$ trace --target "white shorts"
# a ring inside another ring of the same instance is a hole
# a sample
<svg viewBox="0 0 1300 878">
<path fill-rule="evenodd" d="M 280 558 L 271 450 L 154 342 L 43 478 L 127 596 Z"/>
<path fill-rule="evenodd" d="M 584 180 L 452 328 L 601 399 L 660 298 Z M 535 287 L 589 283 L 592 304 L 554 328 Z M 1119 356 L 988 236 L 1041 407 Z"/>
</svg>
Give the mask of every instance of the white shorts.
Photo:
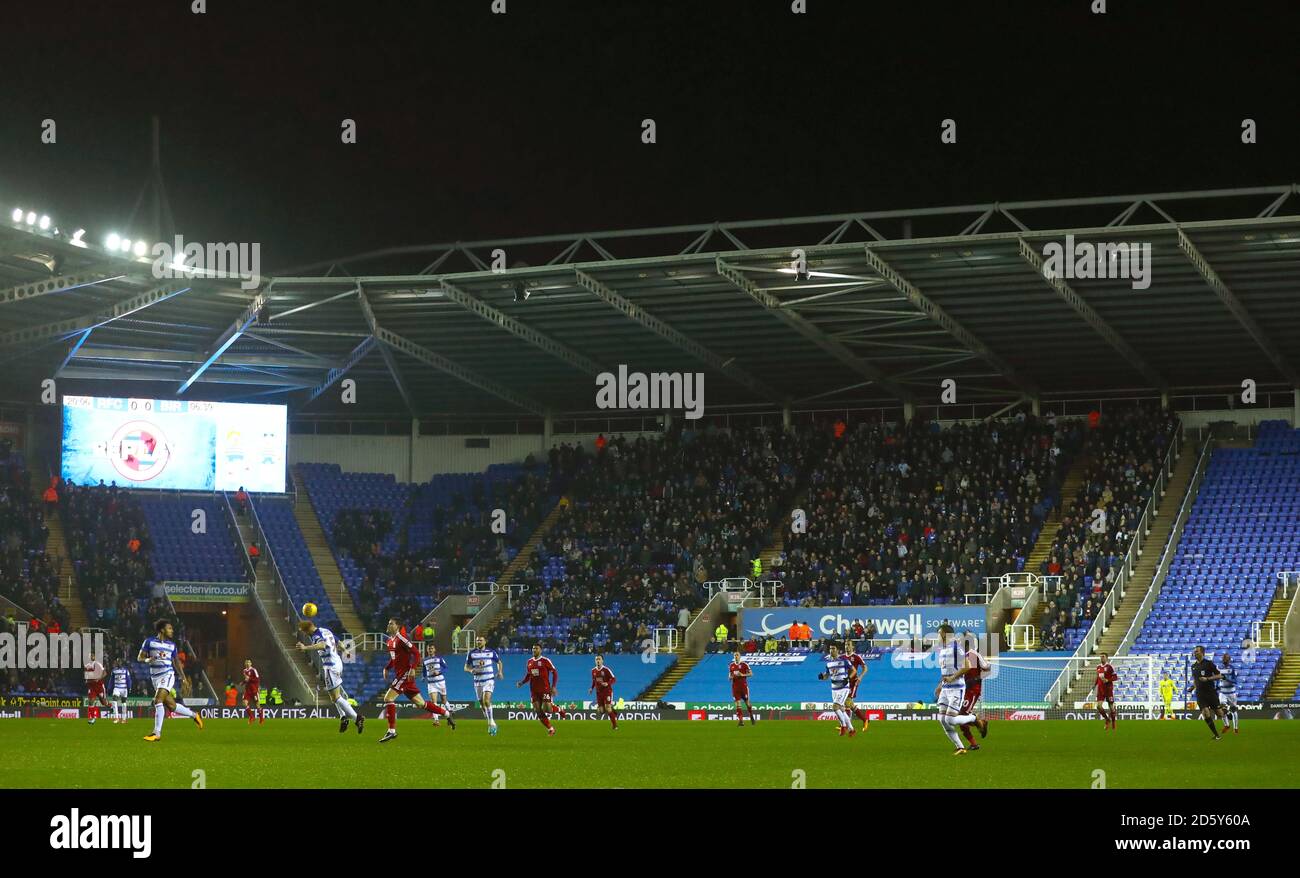
<svg viewBox="0 0 1300 878">
<path fill-rule="evenodd" d="M 445 680 L 440 682 L 430 682 L 426 684 L 427 693 L 429 698 L 432 699 L 439 695 L 445 698 L 447 693 Z"/>
<path fill-rule="evenodd" d="M 1221 693 L 1220 698 L 1221 706 L 1230 706 L 1234 708 L 1238 706 L 1238 697 L 1235 692 L 1229 694 Z"/>
<path fill-rule="evenodd" d="M 960 714 L 965 695 L 965 685 L 941 688 L 937 700 L 938 708 L 954 715 Z"/>
<path fill-rule="evenodd" d="M 481 682 L 476 681 L 474 684 L 476 695 L 480 698 L 486 693 L 492 693 L 494 690 L 495 680 L 488 680 Z"/>
<path fill-rule="evenodd" d="M 850 687 L 846 686 L 839 689 L 832 689 L 832 703 L 838 706 L 845 706 L 850 694 Z"/>
<path fill-rule="evenodd" d="M 326 691 L 341 688 L 342 684 L 342 670 L 341 666 L 323 666 L 321 673 L 321 677 Z"/>
<path fill-rule="evenodd" d="M 176 691 L 175 682 L 175 675 L 174 671 L 168 671 L 161 674 L 151 674 L 151 683 L 155 691 L 160 690 L 166 690 L 174 695 Z"/>
<path fill-rule="evenodd" d="M 128 693 L 126 689 L 114 688 L 112 691 L 112 698 L 120 698 L 124 699 L 128 697 Z"/>
</svg>

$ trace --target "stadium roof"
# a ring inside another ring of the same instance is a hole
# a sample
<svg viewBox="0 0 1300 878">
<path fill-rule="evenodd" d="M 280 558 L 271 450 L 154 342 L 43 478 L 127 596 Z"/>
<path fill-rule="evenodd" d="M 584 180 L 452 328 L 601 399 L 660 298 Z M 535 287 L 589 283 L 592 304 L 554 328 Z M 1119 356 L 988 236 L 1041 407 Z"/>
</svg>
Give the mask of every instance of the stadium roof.
<svg viewBox="0 0 1300 878">
<path fill-rule="evenodd" d="M 57 377 L 61 392 L 289 402 L 295 412 L 434 417 L 595 413 L 595 374 L 624 365 L 636 372 L 705 372 L 706 410 L 936 405 L 942 379 L 956 380 L 959 403 L 1125 391 L 1170 392 L 1240 386 L 1242 379 L 1291 388 L 1300 384 L 1300 221 L 1297 184 L 1256 188 L 970 205 L 397 247 L 273 273 L 252 290 L 231 273 L 156 278 L 149 258 L 132 258 L 0 217 L 0 361 L 23 398 L 36 398 L 42 378 Z M 1068 235 L 1091 244 L 1150 244 L 1149 288 L 1135 288 L 1132 278 L 1046 277 L 1043 247 Z M 336 383 L 345 376 L 357 380 L 357 405 L 340 405 Z M 804 251 L 806 273 L 798 272 L 796 249 Z"/>
</svg>

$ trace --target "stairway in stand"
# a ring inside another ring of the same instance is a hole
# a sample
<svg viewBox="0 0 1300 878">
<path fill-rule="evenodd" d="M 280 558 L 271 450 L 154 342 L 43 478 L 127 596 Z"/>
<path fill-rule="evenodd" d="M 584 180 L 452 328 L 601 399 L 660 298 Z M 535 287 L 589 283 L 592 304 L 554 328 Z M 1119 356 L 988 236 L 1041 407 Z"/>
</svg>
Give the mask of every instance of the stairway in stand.
<svg viewBox="0 0 1300 878">
<path fill-rule="evenodd" d="M 297 468 L 292 467 L 292 476 L 297 495 L 297 501 L 294 506 L 294 515 L 322 584 L 338 616 L 343 629 L 354 636 L 365 633 L 365 628 L 357 611 L 352 594 L 347 588 L 337 562 L 313 505 L 304 481 Z"/>
<path fill-rule="evenodd" d="M 1038 575 L 1042 563 L 1049 558 L 1062 518 L 1061 511 L 1070 505 L 1082 484 L 1091 457 L 1083 452 L 1073 463 L 1067 471 L 1061 490 L 1061 510 L 1052 511 L 1045 520 L 1035 543 L 1025 563 L 1024 570 Z"/>
<path fill-rule="evenodd" d="M 1300 687 L 1300 653 L 1283 654 L 1273 678 L 1266 689 L 1265 697 L 1270 700 L 1292 700 Z M 1283 630 L 1286 618 L 1292 602 L 1289 598 L 1275 597 L 1266 616 L 1266 621 L 1278 623 L 1278 630 Z"/>
<path fill-rule="evenodd" d="M 46 546 L 46 553 L 58 569 L 59 583 L 58 592 L 59 600 L 69 613 L 69 630 L 78 631 L 88 626 L 89 622 L 75 579 L 75 566 L 68 550 L 66 538 L 61 516 L 56 513 L 45 517 L 45 521 L 48 531 Z M 32 472 L 31 483 L 35 498 L 39 499 L 48 485 L 47 480 Z"/>
<path fill-rule="evenodd" d="M 1300 690 L 1300 653 L 1290 653 L 1283 656 L 1279 664 L 1274 677 L 1267 688 L 1265 694 L 1266 700 L 1291 700 L 1295 698 Z"/>
<path fill-rule="evenodd" d="M 566 498 L 561 497 L 557 504 L 535 530 L 502 572 L 497 581 L 502 584 L 510 584 L 530 563 L 542 538 L 555 526 L 569 502 Z"/>
<path fill-rule="evenodd" d="M 677 661 L 662 675 L 657 679 L 642 693 L 637 697 L 636 701 L 658 702 L 692 669 L 696 666 L 702 657 L 679 652 Z M 690 624 L 694 623 L 702 610 L 698 609 L 691 613 Z"/>
<path fill-rule="evenodd" d="M 256 569 L 255 591 L 262 604 L 267 609 L 268 621 L 280 648 L 289 662 L 295 666 L 308 686 L 309 694 L 315 697 L 316 693 L 313 688 L 317 675 L 315 670 L 306 654 L 297 649 L 297 631 L 293 616 L 285 605 L 286 598 L 275 580 L 271 563 L 268 557 Z M 249 518 L 236 515 L 233 519 L 244 545 L 248 545 L 257 536 Z"/>
<path fill-rule="evenodd" d="M 1197 462 L 1196 455 L 1191 448 L 1185 446 L 1166 485 L 1166 494 L 1159 504 L 1140 558 L 1136 564 L 1126 592 L 1092 653 L 1114 655 L 1131 625 L 1146 595 L 1153 583 L 1165 544 L 1174 525 Z M 1066 704 L 1083 700 L 1092 688 L 1094 681 L 1087 673 L 1074 682 L 1066 697 Z M 1176 543 L 1168 549 L 1172 553 L 1178 549 Z"/>
<path fill-rule="evenodd" d="M 514 557 L 496 579 L 499 585 L 510 585 L 528 567 L 542 539 L 558 522 L 569 502 L 567 498 L 561 497 L 552 510 L 540 523 Z M 475 632 L 480 636 L 489 637 L 504 626 L 509 629 L 514 611 L 508 607 L 502 607 L 494 616 L 484 630 Z"/>
</svg>

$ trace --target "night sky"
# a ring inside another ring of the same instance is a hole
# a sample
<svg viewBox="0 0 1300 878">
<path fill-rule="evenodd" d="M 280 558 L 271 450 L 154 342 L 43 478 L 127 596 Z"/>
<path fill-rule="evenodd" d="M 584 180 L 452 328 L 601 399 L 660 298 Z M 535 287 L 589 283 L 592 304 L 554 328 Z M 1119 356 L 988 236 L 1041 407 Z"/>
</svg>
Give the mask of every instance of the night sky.
<svg viewBox="0 0 1300 878">
<path fill-rule="evenodd" d="M 147 175 L 151 114 L 162 117 L 164 175 L 178 231 L 190 240 L 260 240 L 269 272 L 391 245 L 668 224 L 1012 200 L 1278 184 L 1296 181 L 1299 4 L 1108 0 L 1108 14 L 1091 14 L 1089 0 L 959 3 L 808 0 L 808 14 L 792 15 L 789 0 L 507 0 L 507 15 L 491 14 L 491 0 L 332 2 L 208 0 L 206 14 L 192 14 L 190 0 L 44 2 L 4 4 L 4 72 L 0 87 L 0 203 L 30 205 L 68 226 L 145 236 L 149 223 L 125 224 Z M 1259 144 L 1242 145 L 1239 125 L 1247 116 L 1259 123 Z M 958 144 L 939 143 L 943 118 L 957 120 Z M 340 122 L 356 119 L 358 144 L 340 143 Z M 41 121 L 56 120 L 58 144 L 40 143 Z M 657 121 L 658 143 L 641 143 L 643 118 Z"/>
</svg>

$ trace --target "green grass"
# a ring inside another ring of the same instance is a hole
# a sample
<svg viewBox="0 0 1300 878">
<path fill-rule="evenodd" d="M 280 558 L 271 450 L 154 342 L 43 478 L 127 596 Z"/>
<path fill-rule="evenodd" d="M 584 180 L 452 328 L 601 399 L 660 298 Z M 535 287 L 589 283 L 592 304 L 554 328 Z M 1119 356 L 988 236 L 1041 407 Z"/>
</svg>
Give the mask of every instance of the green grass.
<svg viewBox="0 0 1300 878">
<path fill-rule="evenodd" d="M 604 721 L 559 722 L 553 739 L 534 721 L 501 721 L 499 736 L 488 737 L 483 721 L 465 720 L 454 733 L 422 719 L 400 719 L 398 740 L 379 746 L 384 722 L 371 718 L 364 735 L 338 733 L 334 721 L 275 721 L 251 728 L 240 720 L 211 720 L 201 733 L 189 720 L 168 720 L 162 743 L 143 742 L 152 725 L 138 718 L 125 727 L 102 720 L 92 728 L 83 721 L 25 719 L 0 721 L 0 788 L 45 787 L 131 788 L 191 786 L 196 769 L 205 772 L 207 788 L 380 788 L 406 786 L 487 788 L 496 770 L 504 771 L 506 787 L 738 787 L 789 788 L 796 769 L 805 773 L 807 787 L 1041 787 L 1088 788 L 1099 768 L 1109 788 L 1176 787 L 1300 787 L 1300 721 L 1256 721 L 1245 723 L 1241 734 L 1215 743 L 1202 722 L 1127 721 L 1116 733 L 1104 732 L 1099 723 L 1075 721 L 995 721 L 981 751 L 957 758 L 935 721 L 879 722 L 853 739 L 837 737 L 833 722 L 769 721 L 742 728 L 726 722 L 626 721 L 614 733 Z"/>
</svg>

